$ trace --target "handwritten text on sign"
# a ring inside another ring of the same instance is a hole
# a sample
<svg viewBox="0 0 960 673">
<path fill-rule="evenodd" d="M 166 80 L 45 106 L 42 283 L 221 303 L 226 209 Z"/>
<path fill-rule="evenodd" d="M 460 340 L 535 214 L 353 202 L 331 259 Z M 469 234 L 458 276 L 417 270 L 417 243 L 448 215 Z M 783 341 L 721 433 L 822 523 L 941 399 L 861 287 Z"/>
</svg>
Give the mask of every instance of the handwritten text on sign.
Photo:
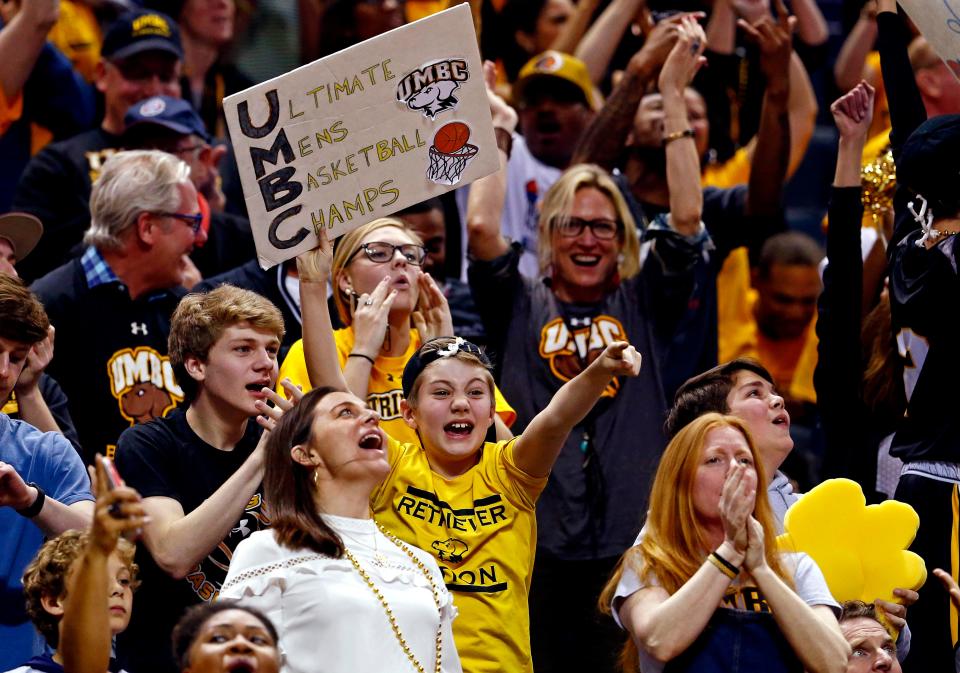
<svg viewBox="0 0 960 673">
<path fill-rule="evenodd" d="M 499 163 L 469 6 L 461 5 L 367 41 L 225 99 L 224 104 L 261 265 L 270 266 L 316 246 L 318 231 L 325 229 L 329 238 L 498 170 Z"/>
<path fill-rule="evenodd" d="M 899 0 L 899 4 L 904 8 L 923 36 L 930 44 L 939 56 L 957 76 L 960 71 L 960 0 Z"/>
</svg>

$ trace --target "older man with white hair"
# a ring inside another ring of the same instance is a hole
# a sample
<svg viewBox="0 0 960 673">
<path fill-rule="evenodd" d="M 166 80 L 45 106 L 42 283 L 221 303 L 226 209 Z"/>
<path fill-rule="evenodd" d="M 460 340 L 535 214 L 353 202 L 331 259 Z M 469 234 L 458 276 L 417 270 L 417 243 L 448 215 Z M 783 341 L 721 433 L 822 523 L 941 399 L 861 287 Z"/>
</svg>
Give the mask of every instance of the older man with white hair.
<svg viewBox="0 0 960 673">
<path fill-rule="evenodd" d="M 71 402 L 73 416 L 88 463 L 97 452 L 112 456 L 117 438 L 125 428 L 166 415 L 183 399 L 183 392 L 177 384 L 166 353 L 170 317 L 184 291 L 182 286 L 191 266 L 186 256 L 207 237 L 202 229 L 197 197 L 186 163 L 174 156 L 158 151 L 119 152 L 107 161 L 91 195 L 91 225 L 83 240 L 89 246 L 83 255 L 50 272 L 31 287 L 43 302 L 57 332 L 58 354 L 47 371 L 59 381 Z"/>
</svg>

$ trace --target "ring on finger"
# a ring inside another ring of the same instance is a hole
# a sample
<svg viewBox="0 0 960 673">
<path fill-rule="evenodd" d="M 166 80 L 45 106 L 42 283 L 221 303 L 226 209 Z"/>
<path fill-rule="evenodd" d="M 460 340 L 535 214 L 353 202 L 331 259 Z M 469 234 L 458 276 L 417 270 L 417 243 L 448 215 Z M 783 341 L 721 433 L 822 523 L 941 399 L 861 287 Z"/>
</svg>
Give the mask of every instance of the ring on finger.
<svg viewBox="0 0 960 673">
<path fill-rule="evenodd" d="M 364 301 L 364 305 L 369 306 L 373 304 L 373 302 L 372 298 L 368 298 L 368 299 Z"/>
</svg>

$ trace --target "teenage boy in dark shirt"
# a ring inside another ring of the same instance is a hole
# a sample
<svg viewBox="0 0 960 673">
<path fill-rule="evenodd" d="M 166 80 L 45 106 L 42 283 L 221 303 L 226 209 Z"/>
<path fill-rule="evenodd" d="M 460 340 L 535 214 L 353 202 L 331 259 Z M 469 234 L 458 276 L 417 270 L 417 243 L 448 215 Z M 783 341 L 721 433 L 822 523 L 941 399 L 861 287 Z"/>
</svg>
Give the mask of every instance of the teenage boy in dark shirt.
<svg viewBox="0 0 960 673">
<path fill-rule="evenodd" d="M 187 607 L 217 598 L 235 547 L 248 536 L 268 525 L 260 483 L 263 472 L 263 447 L 273 420 L 292 405 L 272 392 L 278 370 L 277 355 L 284 330 L 282 318 L 276 306 L 257 294 L 226 285 L 205 294 L 191 294 L 184 298 L 172 317 L 169 344 L 170 358 L 189 405 L 163 418 L 128 429 L 119 440 L 116 463 L 125 481 L 143 496 L 143 506 L 152 522 L 147 526 L 136 558 L 142 570 L 143 588 L 136 596 L 133 621 L 118 643 L 122 667 L 142 673 L 173 673 L 177 668 L 169 648 L 171 630 Z M 272 400 L 279 406 L 269 409 L 266 400 Z"/>
</svg>

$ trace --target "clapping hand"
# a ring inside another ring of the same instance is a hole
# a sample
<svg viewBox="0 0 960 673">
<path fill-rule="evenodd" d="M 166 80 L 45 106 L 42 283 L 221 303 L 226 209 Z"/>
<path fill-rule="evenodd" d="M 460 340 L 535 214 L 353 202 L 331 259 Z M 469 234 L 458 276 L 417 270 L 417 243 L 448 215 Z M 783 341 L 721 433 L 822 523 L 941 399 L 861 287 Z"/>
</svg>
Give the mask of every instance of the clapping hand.
<svg viewBox="0 0 960 673">
<path fill-rule="evenodd" d="M 410 316 L 420 336 L 421 342 L 425 342 L 433 338 L 443 336 L 454 336 L 452 317 L 447 299 L 433 278 L 428 273 L 422 273 L 418 281 L 419 287 L 419 300 L 417 310 Z"/>
<path fill-rule="evenodd" d="M 747 523 L 751 516 L 755 506 L 757 484 L 756 479 L 756 473 L 738 462 L 728 470 L 721 494 L 719 506 L 720 516 L 724 531 L 726 542 L 732 545 L 737 552 L 742 554 L 747 552 L 749 545 L 749 535 Z"/>
</svg>

